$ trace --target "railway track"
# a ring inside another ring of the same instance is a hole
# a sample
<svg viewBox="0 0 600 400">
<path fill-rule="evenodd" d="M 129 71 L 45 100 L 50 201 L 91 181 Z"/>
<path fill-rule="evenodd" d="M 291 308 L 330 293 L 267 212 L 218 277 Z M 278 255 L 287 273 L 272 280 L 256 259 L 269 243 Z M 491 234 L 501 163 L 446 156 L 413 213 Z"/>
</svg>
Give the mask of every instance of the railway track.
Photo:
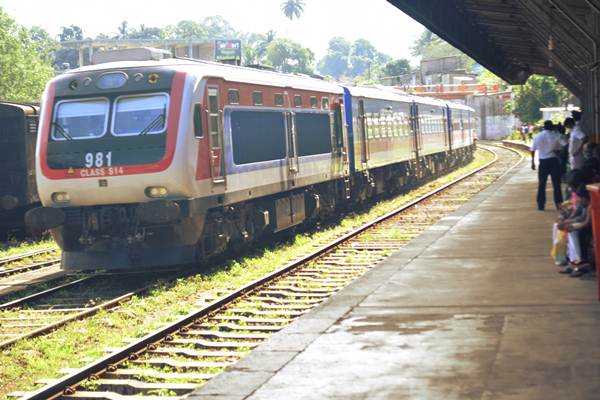
<svg viewBox="0 0 600 400">
<path fill-rule="evenodd" d="M 35 261 L 36 258 L 49 256 L 58 251 L 58 247 L 48 247 L 48 248 L 22 253 L 0 259 L 0 279 L 2 279 L 10 276 L 27 272 L 60 265 L 60 257 L 51 257 L 47 259 L 39 261 Z M 31 262 L 26 262 L 24 261 L 31 259 Z M 23 263 L 25 265 L 19 265 Z"/>
<path fill-rule="evenodd" d="M 67 375 L 59 379 L 44 380 L 45 386 L 28 393 L 12 393 L 16 397 L 31 400 L 55 398 L 72 399 L 120 399 L 124 396 L 133 395 L 147 399 L 178 399 L 188 394 L 296 319 L 324 301 L 377 264 L 444 216 L 460 207 L 474 194 L 505 173 L 523 158 L 517 152 L 497 146 L 493 151 L 501 156 L 477 170 L 438 189 L 329 243 L 319 245 L 314 252 L 299 259 L 266 276 L 200 307 L 186 316 L 119 349 L 109 349 L 108 355 L 80 369 L 61 371 Z"/>
<path fill-rule="evenodd" d="M 162 275 L 157 274 L 128 273 L 130 274 L 100 274 L 85 276 L 5 303 L 0 305 L 0 349 L 6 348 L 24 339 L 46 334 L 72 321 L 88 317 L 101 310 L 115 307 L 147 289 L 148 285 L 152 283 Z"/>
</svg>

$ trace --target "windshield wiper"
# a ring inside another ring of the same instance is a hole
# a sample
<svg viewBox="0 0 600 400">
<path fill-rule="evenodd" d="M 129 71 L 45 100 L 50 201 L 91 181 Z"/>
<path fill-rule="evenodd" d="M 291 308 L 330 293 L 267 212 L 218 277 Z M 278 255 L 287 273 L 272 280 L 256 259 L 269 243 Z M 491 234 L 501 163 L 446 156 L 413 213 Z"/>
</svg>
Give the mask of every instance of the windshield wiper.
<svg viewBox="0 0 600 400">
<path fill-rule="evenodd" d="M 57 131 L 67 140 L 73 140 L 73 139 L 65 129 L 57 122 L 52 122 L 52 126 L 56 129 L 54 130 Z"/>
<path fill-rule="evenodd" d="M 166 106 L 163 107 L 163 112 L 155 117 L 142 131 L 140 131 L 139 135 L 145 135 L 149 133 L 150 131 L 164 123 L 166 115 Z"/>
</svg>

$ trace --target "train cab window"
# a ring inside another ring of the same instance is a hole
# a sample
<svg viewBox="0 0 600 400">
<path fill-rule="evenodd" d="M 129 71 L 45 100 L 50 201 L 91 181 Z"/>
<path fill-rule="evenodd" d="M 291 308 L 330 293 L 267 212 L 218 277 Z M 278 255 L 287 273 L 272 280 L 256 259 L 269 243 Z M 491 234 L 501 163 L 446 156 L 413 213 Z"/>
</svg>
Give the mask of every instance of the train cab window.
<svg viewBox="0 0 600 400">
<path fill-rule="evenodd" d="M 321 102 L 321 108 L 324 110 L 329 110 L 329 98 L 325 97 L 322 97 Z"/>
<path fill-rule="evenodd" d="M 195 104 L 194 107 L 193 118 L 194 136 L 197 138 L 202 138 L 203 136 L 202 115 L 202 109 L 201 104 Z"/>
<path fill-rule="evenodd" d="M 311 96 L 310 99 L 310 107 L 314 109 L 315 108 L 317 108 L 318 103 L 317 98 L 316 96 Z"/>
<path fill-rule="evenodd" d="M 229 89 L 228 92 L 228 104 L 232 104 L 232 105 L 236 104 L 240 104 L 240 102 L 239 91 L 236 89 Z"/>
<path fill-rule="evenodd" d="M 130 136 L 152 134 L 159 134 L 165 132 L 167 124 L 167 112 L 169 99 L 167 94 L 153 94 L 149 95 L 144 95 L 122 96 L 115 101 L 113 115 L 114 113 L 112 132 L 115 136 Z"/>
<path fill-rule="evenodd" d="M 297 107 L 302 107 L 302 96 L 300 95 L 294 95 L 294 106 Z"/>
<path fill-rule="evenodd" d="M 51 135 L 53 140 L 58 141 L 76 139 L 91 139 L 101 137 L 106 133 L 108 125 L 109 104 L 108 99 L 102 98 L 78 100 L 61 101 L 57 103 L 52 125 L 53 127 Z"/>
<path fill-rule="evenodd" d="M 274 102 L 275 106 L 279 106 L 280 107 L 284 105 L 284 98 L 283 94 L 279 93 L 276 93 L 274 96 Z"/>
<path fill-rule="evenodd" d="M 253 103 L 253 105 L 257 106 L 259 105 L 263 105 L 263 96 L 262 92 L 258 91 L 254 91 L 252 95 Z"/>
</svg>

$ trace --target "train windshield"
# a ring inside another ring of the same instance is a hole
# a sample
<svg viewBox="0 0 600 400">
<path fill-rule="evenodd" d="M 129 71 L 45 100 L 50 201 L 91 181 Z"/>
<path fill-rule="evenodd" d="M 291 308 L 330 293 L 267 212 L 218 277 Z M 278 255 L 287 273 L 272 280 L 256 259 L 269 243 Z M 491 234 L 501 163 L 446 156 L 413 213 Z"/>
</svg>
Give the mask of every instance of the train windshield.
<svg viewBox="0 0 600 400">
<path fill-rule="evenodd" d="M 124 96 L 117 99 L 114 106 L 114 119 L 112 133 L 117 136 L 127 136 L 164 133 L 167 123 L 168 96 L 165 94 L 158 94 L 156 95 L 130 96 Z"/>
<path fill-rule="evenodd" d="M 52 134 L 52 138 L 57 141 L 65 140 L 97 138 L 102 136 L 107 132 L 109 103 L 108 99 L 102 98 L 98 99 L 72 100 L 59 102 L 56 108 L 53 125 Z"/>
</svg>

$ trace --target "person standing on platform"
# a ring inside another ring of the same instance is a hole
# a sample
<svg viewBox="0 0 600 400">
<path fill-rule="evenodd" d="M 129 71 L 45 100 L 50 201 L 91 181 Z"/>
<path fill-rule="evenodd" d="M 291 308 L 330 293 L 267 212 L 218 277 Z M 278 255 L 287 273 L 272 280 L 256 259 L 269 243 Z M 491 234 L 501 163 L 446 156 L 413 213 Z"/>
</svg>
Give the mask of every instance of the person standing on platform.
<svg viewBox="0 0 600 400">
<path fill-rule="evenodd" d="M 546 185 L 548 176 L 550 176 L 552 181 L 554 197 L 554 202 L 557 209 L 559 208 L 563 200 L 561 189 L 561 179 L 560 162 L 558 157 L 558 153 L 562 147 L 567 144 L 563 137 L 553 130 L 554 128 L 552 121 L 544 121 L 544 130 L 533 138 L 533 142 L 531 146 L 531 164 L 532 170 L 536 170 L 535 163 L 535 152 L 539 151 L 538 189 L 537 194 L 537 200 L 538 210 L 544 210 L 546 199 Z"/>
<path fill-rule="evenodd" d="M 569 140 L 569 161 L 571 169 L 580 169 L 583 167 L 584 157 L 584 145 L 587 141 L 587 137 L 580 127 L 581 113 L 576 111 L 572 111 L 573 118 L 565 120 L 565 127 L 571 129 Z"/>
</svg>

